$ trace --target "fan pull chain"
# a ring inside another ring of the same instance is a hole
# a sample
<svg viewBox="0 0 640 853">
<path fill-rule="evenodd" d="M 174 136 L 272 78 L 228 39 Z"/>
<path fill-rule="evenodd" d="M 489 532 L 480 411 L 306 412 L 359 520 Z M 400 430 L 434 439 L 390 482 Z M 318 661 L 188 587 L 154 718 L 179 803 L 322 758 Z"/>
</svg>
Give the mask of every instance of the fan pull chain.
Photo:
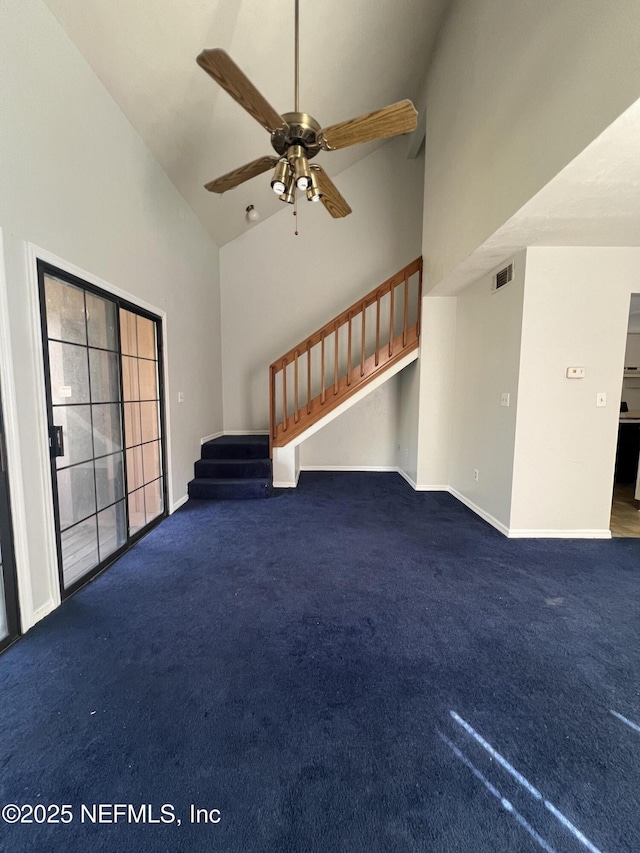
<svg viewBox="0 0 640 853">
<path fill-rule="evenodd" d="M 297 218 L 298 214 L 297 203 L 297 194 L 296 194 L 294 203 L 294 207 L 293 216 L 296 217 L 295 224 L 295 228 L 294 235 L 298 237 L 299 233 L 297 227 L 298 222 Z"/>
</svg>

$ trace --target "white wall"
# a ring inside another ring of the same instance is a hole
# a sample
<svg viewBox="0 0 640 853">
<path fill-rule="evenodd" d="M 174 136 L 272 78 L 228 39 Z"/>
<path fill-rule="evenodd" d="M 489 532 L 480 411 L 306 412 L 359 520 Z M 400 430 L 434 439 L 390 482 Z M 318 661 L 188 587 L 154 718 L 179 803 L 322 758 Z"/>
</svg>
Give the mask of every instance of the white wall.
<svg viewBox="0 0 640 853">
<path fill-rule="evenodd" d="M 396 437 L 396 466 L 413 485 L 417 484 L 417 473 L 419 422 L 420 388 L 420 363 L 419 359 L 398 374 L 397 378 L 398 386 Z"/>
<path fill-rule="evenodd" d="M 619 409 L 631 292 L 640 290 L 640 248 L 530 248 L 527 253 L 519 400 L 518 404 L 511 521 L 512 531 L 540 531 L 585 533 L 608 531 L 612 496 Z M 566 367 L 585 366 L 586 378 L 578 380 L 566 379 Z M 596 392 L 607 392 L 607 407 L 596 408 Z"/>
<path fill-rule="evenodd" d="M 638 43 L 640 4 L 633 0 L 538 0 L 531 2 L 508 0 L 454 0 L 438 42 L 426 81 L 425 96 L 427 119 L 423 254 L 427 289 L 432 287 L 476 249 L 634 101 L 640 90 L 640 53 Z"/>
<path fill-rule="evenodd" d="M 45 5 L 39 0 L 5 0 L 0 6 L 0 78 L 2 82 L 2 131 L 0 139 L 0 225 L 3 229 L 15 384 L 25 496 L 29 510 L 27 519 L 29 571 L 33 592 L 22 613 L 27 625 L 56 604 L 56 572 L 44 533 L 51 511 L 49 485 L 38 451 L 43 442 L 39 407 L 42 391 L 28 298 L 30 285 L 26 246 L 28 241 L 166 313 L 167 325 L 170 449 L 174 501 L 184 495 L 199 448 L 200 437 L 222 429 L 220 318 L 218 250 L 193 214 Z M 185 404 L 176 405 L 178 389 L 185 393 Z"/>
<path fill-rule="evenodd" d="M 417 475 L 416 480 L 418 487 L 425 490 L 447 488 L 449 483 L 449 473 L 452 435 L 451 426 L 454 402 L 455 380 L 457 297 L 424 297 L 422 306 L 419 372 L 419 385 L 418 440 L 416 458 Z"/>
<path fill-rule="evenodd" d="M 224 388 L 224 430 L 268 430 L 268 366 L 273 360 L 421 254 L 423 160 L 406 160 L 406 138 L 390 141 L 336 177 L 334 181 L 354 210 L 346 219 L 333 220 L 321 205 L 301 204 L 298 218 L 299 236 L 295 237 L 291 207 L 263 222 L 221 249 Z M 390 412 L 396 389 L 390 382 L 359 408 L 361 417 L 335 421 L 329 438 L 318 433 L 308 451 L 300 450 L 307 465 L 331 458 L 333 465 L 351 465 L 350 444 L 360 447 L 358 458 L 367 458 L 369 465 L 385 465 L 388 455 L 376 422 L 380 411 Z M 331 172 L 330 154 L 323 164 Z"/>
<path fill-rule="evenodd" d="M 485 276 L 458 296 L 454 394 L 451 425 L 451 445 L 449 467 L 449 485 L 455 493 L 506 531 L 510 522 L 513 463 L 516 434 L 516 414 L 519 404 L 518 382 L 523 303 L 525 283 L 525 252 L 514 257 L 514 277 L 512 282 L 496 292 L 492 292 L 492 276 Z M 510 407 L 501 406 L 501 395 L 505 392 L 510 394 Z M 478 469 L 478 480 L 474 481 L 474 469 Z"/>
<path fill-rule="evenodd" d="M 365 470 L 371 468 L 395 468 L 400 394 L 398 385 L 401 376 L 411 370 L 412 364 L 343 413 L 340 417 L 331 422 L 300 445 L 300 469 L 348 469 Z M 363 439 L 363 423 L 367 426 L 366 442 Z"/>
</svg>

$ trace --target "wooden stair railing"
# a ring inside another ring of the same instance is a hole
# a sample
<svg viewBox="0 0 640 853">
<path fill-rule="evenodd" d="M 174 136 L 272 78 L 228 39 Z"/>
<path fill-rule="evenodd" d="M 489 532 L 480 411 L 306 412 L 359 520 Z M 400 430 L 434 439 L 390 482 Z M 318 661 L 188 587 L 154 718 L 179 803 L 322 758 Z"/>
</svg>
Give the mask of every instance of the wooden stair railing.
<svg viewBox="0 0 640 853">
<path fill-rule="evenodd" d="M 422 258 L 418 258 L 275 361 L 270 366 L 270 438 L 272 447 L 284 446 L 383 372 L 419 346 L 422 285 Z"/>
</svg>

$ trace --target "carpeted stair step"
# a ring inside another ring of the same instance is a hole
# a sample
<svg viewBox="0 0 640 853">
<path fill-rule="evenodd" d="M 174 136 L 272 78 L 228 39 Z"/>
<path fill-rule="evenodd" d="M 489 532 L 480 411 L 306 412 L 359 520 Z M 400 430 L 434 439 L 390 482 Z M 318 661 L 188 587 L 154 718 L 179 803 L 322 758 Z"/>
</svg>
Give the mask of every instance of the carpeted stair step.
<svg viewBox="0 0 640 853">
<path fill-rule="evenodd" d="M 270 478 L 272 474 L 272 462 L 268 459 L 201 459 L 196 462 L 194 468 L 195 478 L 231 479 L 250 478 Z"/>
<path fill-rule="evenodd" d="M 191 481 L 188 485 L 188 494 L 191 499 L 215 499 L 222 500 L 268 498 L 272 492 L 272 482 L 270 478 L 198 478 Z"/>
<path fill-rule="evenodd" d="M 269 459 L 269 436 L 265 435 L 226 435 L 204 443 L 201 448 L 201 455 L 203 459 L 230 459 L 234 460 L 247 459 Z"/>
</svg>

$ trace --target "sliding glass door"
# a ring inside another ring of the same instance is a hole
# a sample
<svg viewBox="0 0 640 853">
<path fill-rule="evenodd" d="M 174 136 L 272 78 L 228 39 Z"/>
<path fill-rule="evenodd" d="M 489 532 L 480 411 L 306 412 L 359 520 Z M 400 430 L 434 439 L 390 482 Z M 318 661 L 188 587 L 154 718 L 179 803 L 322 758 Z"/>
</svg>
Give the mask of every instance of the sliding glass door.
<svg viewBox="0 0 640 853">
<path fill-rule="evenodd" d="M 39 270 L 55 515 L 62 591 L 67 595 L 108 564 L 165 514 L 164 455 L 162 422 L 161 329 L 158 319 L 115 297 L 45 264 L 39 264 Z"/>
<path fill-rule="evenodd" d="M 5 434 L 1 403 L 0 401 L 0 652 L 20 634 L 19 616 L 13 544 L 8 479 L 7 474 Z"/>
</svg>

